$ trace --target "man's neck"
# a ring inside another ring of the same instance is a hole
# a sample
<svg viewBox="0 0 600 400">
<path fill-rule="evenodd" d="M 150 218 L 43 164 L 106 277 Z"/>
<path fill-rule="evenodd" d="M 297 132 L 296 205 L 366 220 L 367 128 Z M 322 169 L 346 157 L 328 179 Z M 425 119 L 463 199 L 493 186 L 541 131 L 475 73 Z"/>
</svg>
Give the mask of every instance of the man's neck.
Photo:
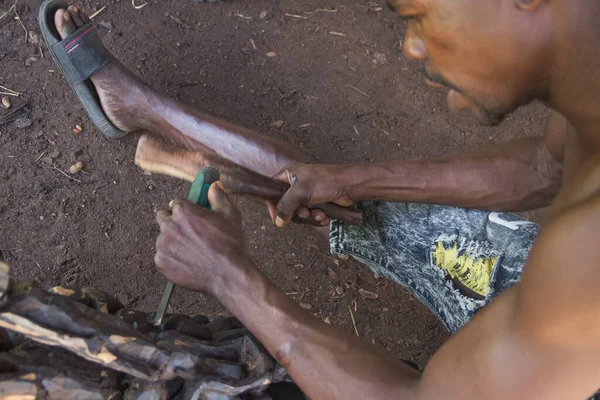
<svg viewBox="0 0 600 400">
<path fill-rule="evenodd" d="M 556 1 L 555 17 L 556 25 L 553 41 L 556 52 L 553 56 L 553 62 L 551 76 L 549 105 L 565 116 L 570 123 L 577 129 L 578 133 L 600 145 L 600 23 L 600 2 L 590 0 Z"/>
</svg>

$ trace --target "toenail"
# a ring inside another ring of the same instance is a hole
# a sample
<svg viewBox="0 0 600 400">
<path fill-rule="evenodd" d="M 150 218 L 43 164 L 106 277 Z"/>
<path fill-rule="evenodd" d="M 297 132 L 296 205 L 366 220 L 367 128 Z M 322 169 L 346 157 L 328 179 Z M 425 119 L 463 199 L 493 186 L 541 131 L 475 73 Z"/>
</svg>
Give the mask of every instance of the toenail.
<svg viewBox="0 0 600 400">
<path fill-rule="evenodd" d="M 72 10 L 75 12 L 79 12 L 78 7 L 76 6 L 74 6 Z"/>
<path fill-rule="evenodd" d="M 64 12 L 63 15 L 64 20 L 69 21 L 71 20 L 70 13 L 68 12 Z"/>
</svg>

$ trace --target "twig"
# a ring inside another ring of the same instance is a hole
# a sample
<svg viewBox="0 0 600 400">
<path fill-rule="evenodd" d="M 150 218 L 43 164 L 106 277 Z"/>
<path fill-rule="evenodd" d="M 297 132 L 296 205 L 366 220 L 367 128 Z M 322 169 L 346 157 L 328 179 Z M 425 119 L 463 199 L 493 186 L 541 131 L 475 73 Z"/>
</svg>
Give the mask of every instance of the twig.
<svg viewBox="0 0 600 400">
<path fill-rule="evenodd" d="M 81 183 L 81 180 L 75 178 L 69 175 L 63 171 L 58 168 L 54 166 L 50 166 L 54 169 L 62 174 L 66 177 L 76 182 Z"/>
<path fill-rule="evenodd" d="M 25 42 L 26 44 L 29 36 L 29 33 L 25 26 L 24 25 L 20 17 L 17 12 L 16 5 L 17 3 L 16 0 L 13 6 L 14 8 L 15 19 L 17 19 L 24 30 L 25 32 Z"/>
<path fill-rule="evenodd" d="M 0 89 L 2 89 L 8 92 L 12 92 L 14 95 L 18 95 L 17 96 L 22 94 L 22 93 L 15 91 L 4 86 L 0 85 Z"/>
<path fill-rule="evenodd" d="M 284 15 L 288 17 L 296 18 L 301 19 L 307 19 L 309 18 L 301 15 L 285 13 Z"/>
<path fill-rule="evenodd" d="M 16 97 L 19 97 L 19 94 L 16 94 L 8 92 L 0 92 L 0 94 L 5 95 Z"/>
<path fill-rule="evenodd" d="M 337 9 L 317 9 L 312 12 L 305 12 L 306 14 L 310 14 L 318 12 L 334 13 L 338 11 Z"/>
<path fill-rule="evenodd" d="M 194 301 L 187 305 L 177 310 L 179 314 L 180 313 L 183 311 L 196 304 L 199 303 L 199 300 L 195 301 Z"/>
<path fill-rule="evenodd" d="M 354 316 L 352 310 L 350 306 L 348 306 L 348 307 L 350 314 L 352 322 L 355 332 L 358 337 L 360 337 L 360 335 L 357 328 Z"/>
<path fill-rule="evenodd" d="M 346 85 L 346 86 L 354 90 L 368 98 L 371 97 L 368 94 L 361 90 L 349 84 Z"/>
<path fill-rule="evenodd" d="M 93 189 L 92 194 L 95 195 L 97 190 L 100 188 L 104 187 L 108 185 L 109 185 L 109 183 L 105 183 L 101 185 L 100 185 Z"/>
<path fill-rule="evenodd" d="M 346 35 L 345 33 L 333 31 L 328 32 L 330 35 L 339 36 L 345 37 Z"/>
<path fill-rule="evenodd" d="M 361 135 L 360 134 L 355 125 L 353 125 L 354 131 L 355 131 L 357 135 Z"/>
<path fill-rule="evenodd" d="M 16 5 L 17 2 L 15 0 L 15 2 L 5 13 L 0 16 L 0 19 L 2 19 L 7 15 L 14 9 L 15 9 Z"/>
<path fill-rule="evenodd" d="M 390 133 L 379 127 L 375 124 L 375 120 L 373 118 L 372 122 L 373 126 L 374 127 L 382 132 L 387 135 L 390 135 Z"/>
<path fill-rule="evenodd" d="M 34 162 L 35 163 L 41 159 L 46 153 L 46 151 L 43 151 L 36 159 Z"/>
<path fill-rule="evenodd" d="M 92 15 L 88 18 L 93 19 L 102 12 L 106 9 L 106 6 L 104 6 L 92 14 Z"/>
<path fill-rule="evenodd" d="M 257 49 L 256 45 L 253 39 L 251 37 L 250 41 L 252 46 L 254 50 L 258 50 Z"/>
<path fill-rule="evenodd" d="M 132 0 L 132 5 L 134 8 L 139 10 L 140 9 L 146 6 L 147 5 L 149 4 L 146 1 L 145 3 L 138 6 L 135 5 L 135 0 Z"/>
<path fill-rule="evenodd" d="M 245 16 L 241 14 L 237 13 L 233 14 L 233 16 L 236 16 L 247 20 L 251 20 L 253 18 L 251 17 Z"/>
</svg>

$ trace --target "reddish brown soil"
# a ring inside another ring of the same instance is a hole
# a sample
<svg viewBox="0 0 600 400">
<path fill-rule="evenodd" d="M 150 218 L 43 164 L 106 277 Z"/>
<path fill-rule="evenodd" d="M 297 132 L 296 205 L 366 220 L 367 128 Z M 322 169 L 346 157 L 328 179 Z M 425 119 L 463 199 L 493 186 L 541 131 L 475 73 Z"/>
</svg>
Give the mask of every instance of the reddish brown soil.
<svg viewBox="0 0 600 400">
<path fill-rule="evenodd" d="M 362 1 L 353 0 L 324 3 L 316 0 L 248 1 L 225 1 L 214 4 L 155 0 L 141 10 L 134 9 L 129 1 L 82 1 L 86 10 L 94 11 L 105 5 L 106 9 L 96 20 L 112 23 L 112 29 L 100 29 L 105 45 L 137 74 L 164 93 L 207 112 L 293 143 L 323 162 L 347 162 L 450 155 L 473 147 L 492 144 L 516 137 L 541 134 L 546 110 L 538 104 L 524 108 L 496 128 L 482 128 L 468 115 L 450 115 L 445 102 L 445 93 L 424 86 L 418 66 L 405 60 L 399 47 L 406 26 L 387 9 L 377 12 Z M 157 235 L 154 214 L 174 197 L 185 197 L 188 185 L 166 177 L 144 175 L 133 163 L 136 135 L 111 143 L 96 132 L 49 56 L 26 67 L 25 60 L 40 52 L 36 45 L 25 42 L 23 27 L 9 15 L 0 21 L 0 84 L 25 93 L 13 102 L 28 101 L 32 126 L 20 129 L 11 124 L 0 126 L 0 252 L 12 266 L 15 279 L 35 279 L 45 287 L 59 285 L 92 286 L 115 294 L 128 306 L 150 311 L 157 306 L 165 281 L 153 266 L 154 242 Z M 398 285 L 375 278 L 368 269 L 355 262 L 335 262 L 326 251 L 315 248 L 316 239 L 307 227 L 278 230 L 268 220 L 266 210 L 241 199 L 249 252 L 270 278 L 293 297 L 312 306 L 312 312 L 349 331 L 354 331 L 347 306 L 352 305 L 359 334 L 397 355 L 423 365 L 448 336 L 436 319 Z M 225 312 L 215 301 L 202 295 L 179 290 L 172 301 L 174 311 L 213 315 Z M 39 33 L 36 21 L 39 1 L 20 0 L 17 9 L 26 28 Z M 42 160 L 52 155 L 54 167 L 64 171 L 80 159 L 86 166 L 73 182 Z M 379 300 L 366 300 L 358 295 L 356 286 L 379 293 Z M 344 287 L 343 298 L 332 299 L 335 286 Z M 85 129 L 77 136 L 71 132 L 77 123 Z M 0 7 L 0 15 L 13 3 L 4 1 Z M 284 120 L 281 129 L 271 124 Z M 307 18 L 288 17 L 286 12 Z M 331 13 L 316 9 L 336 9 Z M 266 9 L 266 18 L 258 17 Z"/>
</svg>

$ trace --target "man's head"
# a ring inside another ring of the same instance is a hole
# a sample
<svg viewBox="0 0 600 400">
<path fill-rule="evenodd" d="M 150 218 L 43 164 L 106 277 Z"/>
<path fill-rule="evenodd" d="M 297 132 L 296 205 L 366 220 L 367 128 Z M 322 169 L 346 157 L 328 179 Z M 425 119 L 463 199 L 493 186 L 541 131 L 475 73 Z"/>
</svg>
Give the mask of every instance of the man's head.
<svg viewBox="0 0 600 400">
<path fill-rule="evenodd" d="M 490 124 L 499 123 L 506 115 L 534 98 L 546 98 L 549 87 L 549 66 L 551 62 L 551 17 L 548 0 L 388 0 L 390 5 L 402 16 L 409 19 L 403 50 L 407 57 L 424 61 L 423 71 L 429 83 L 445 85 L 450 88 L 448 99 L 451 108 L 455 110 L 470 108 L 481 121 Z"/>
</svg>

